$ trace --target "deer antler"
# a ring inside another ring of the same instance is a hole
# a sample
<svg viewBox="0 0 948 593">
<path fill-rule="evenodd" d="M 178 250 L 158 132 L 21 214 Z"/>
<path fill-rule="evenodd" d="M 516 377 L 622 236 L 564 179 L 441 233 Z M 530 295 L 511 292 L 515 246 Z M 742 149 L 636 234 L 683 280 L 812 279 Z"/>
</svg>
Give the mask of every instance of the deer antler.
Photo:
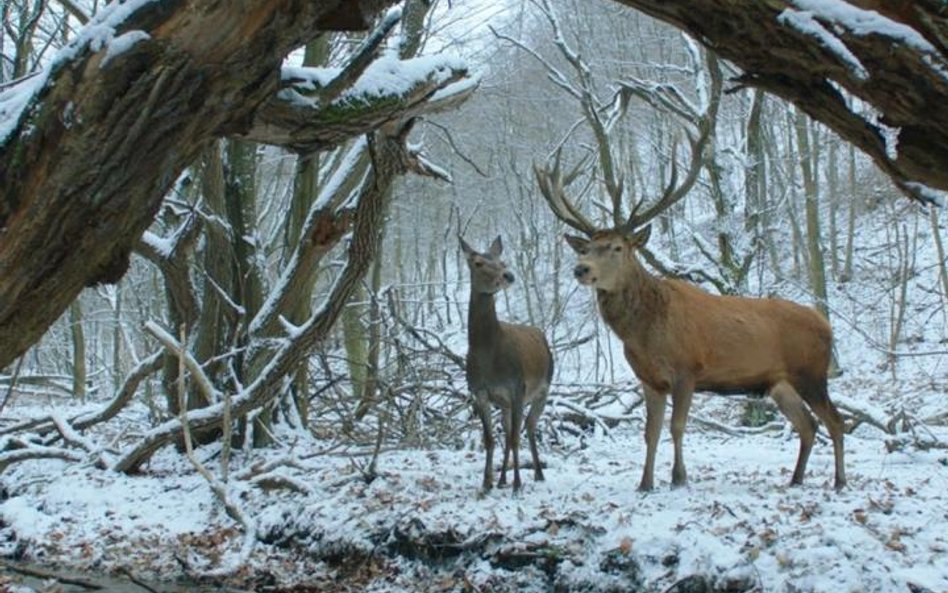
<svg viewBox="0 0 948 593">
<path fill-rule="evenodd" d="M 588 236 L 594 234 L 596 227 L 579 210 L 566 195 L 565 190 L 582 172 L 586 166 L 587 158 L 583 158 L 577 165 L 564 176 L 562 169 L 562 146 L 560 146 L 550 158 L 551 163 L 541 168 L 536 162 L 533 168 L 541 194 L 548 204 L 556 217 L 574 229 Z"/>
</svg>

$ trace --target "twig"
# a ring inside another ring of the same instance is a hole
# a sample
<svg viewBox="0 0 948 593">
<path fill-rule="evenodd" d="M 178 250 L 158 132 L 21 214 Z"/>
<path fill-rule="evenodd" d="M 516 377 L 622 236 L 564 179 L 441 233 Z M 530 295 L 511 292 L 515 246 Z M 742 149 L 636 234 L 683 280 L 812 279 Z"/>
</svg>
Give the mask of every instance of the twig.
<svg viewBox="0 0 948 593">
<path fill-rule="evenodd" d="M 90 455 L 96 458 L 95 466 L 103 470 L 109 465 L 103 456 L 100 448 L 96 446 L 93 442 L 79 434 L 69 423 L 68 421 L 57 413 L 53 413 L 51 416 L 54 425 L 66 444 L 72 445 L 80 448 L 84 450 Z"/>
<path fill-rule="evenodd" d="M 0 453 L 0 474 L 11 464 L 32 459 L 58 459 L 77 462 L 82 461 L 83 457 L 77 453 L 69 450 L 35 445 L 21 441 L 18 443 L 24 448 Z"/>
<path fill-rule="evenodd" d="M 144 324 L 144 329 L 159 341 L 169 351 L 179 356 L 180 362 L 180 371 L 183 377 L 185 367 L 190 371 L 200 391 L 205 398 L 207 404 L 216 403 L 222 399 L 199 363 L 184 349 L 183 345 L 175 341 L 174 337 L 163 328 L 153 321 L 149 321 Z"/>
<path fill-rule="evenodd" d="M 187 416 L 186 393 L 184 378 L 184 368 L 187 364 L 187 354 L 182 346 L 185 342 L 185 326 L 181 325 L 181 338 L 177 348 L 179 364 L 178 373 L 178 395 L 179 417 L 187 457 L 198 472 L 208 483 L 212 491 L 224 507 L 228 515 L 242 526 L 244 530 L 244 539 L 239 556 L 240 562 L 229 566 L 223 565 L 217 569 L 209 571 L 200 571 L 200 575 L 206 577 L 226 576 L 233 573 L 246 563 L 256 544 L 256 525 L 228 495 L 226 489 L 226 485 L 215 478 L 212 474 L 195 455 Z"/>
<path fill-rule="evenodd" d="M 758 427 L 731 427 L 693 414 L 690 419 L 693 423 L 703 427 L 719 431 L 732 436 L 737 436 L 755 434 L 759 434 L 782 430 L 784 424 L 781 422 L 771 422 Z"/>
</svg>

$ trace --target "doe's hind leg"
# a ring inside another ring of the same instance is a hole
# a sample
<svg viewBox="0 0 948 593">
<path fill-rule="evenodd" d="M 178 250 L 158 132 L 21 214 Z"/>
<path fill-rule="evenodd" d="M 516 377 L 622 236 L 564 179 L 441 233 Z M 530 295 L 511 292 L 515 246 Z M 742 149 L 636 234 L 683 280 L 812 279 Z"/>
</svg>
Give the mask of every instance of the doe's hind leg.
<svg viewBox="0 0 948 593">
<path fill-rule="evenodd" d="M 548 388 L 544 387 L 537 397 L 531 404 L 529 412 L 526 419 L 526 427 L 534 468 L 535 481 L 543 481 L 544 477 L 538 452 L 538 448 L 536 440 L 536 429 L 539 418 L 545 406 L 548 394 Z"/>
</svg>

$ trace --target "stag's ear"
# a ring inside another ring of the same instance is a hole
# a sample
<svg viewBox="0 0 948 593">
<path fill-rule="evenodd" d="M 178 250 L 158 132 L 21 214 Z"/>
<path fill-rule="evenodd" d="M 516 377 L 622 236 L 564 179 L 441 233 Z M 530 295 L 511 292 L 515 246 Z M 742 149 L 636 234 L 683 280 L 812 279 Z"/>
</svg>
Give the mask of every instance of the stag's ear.
<svg viewBox="0 0 948 593">
<path fill-rule="evenodd" d="M 637 248 L 644 246 L 647 242 L 650 236 L 651 230 L 651 226 L 650 224 L 645 227 L 639 231 L 632 234 L 631 241 L 633 246 Z"/>
<path fill-rule="evenodd" d="M 466 242 L 463 238 L 459 237 L 459 240 L 462 251 L 465 255 L 465 256 L 470 257 L 476 254 L 476 253 Z"/>
<path fill-rule="evenodd" d="M 565 239 L 572 249 L 578 253 L 583 253 L 587 248 L 589 240 L 585 238 L 573 235 L 568 234 L 564 234 Z"/>
<path fill-rule="evenodd" d="M 503 251 L 503 247 L 502 243 L 501 236 L 498 235 L 491 245 L 489 249 L 489 253 L 492 257 L 496 258 L 500 256 Z"/>
</svg>

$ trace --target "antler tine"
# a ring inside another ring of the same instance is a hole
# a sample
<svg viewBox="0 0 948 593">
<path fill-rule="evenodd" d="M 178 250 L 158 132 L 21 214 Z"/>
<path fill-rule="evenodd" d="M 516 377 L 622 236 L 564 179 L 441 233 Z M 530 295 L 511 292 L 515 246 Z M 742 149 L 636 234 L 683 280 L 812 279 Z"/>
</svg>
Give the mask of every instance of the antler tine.
<svg viewBox="0 0 948 593">
<path fill-rule="evenodd" d="M 640 200 L 633 206 L 632 210 L 626 220 L 616 227 L 625 234 L 629 234 L 635 230 L 639 226 L 639 222 L 637 218 L 637 214 L 644 201 Z"/>
<path fill-rule="evenodd" d="M 566 195 L 565 188 L 580 174 L 585 159 L 568 173 L 564 180 L 562 170 L 562 162 L 561 149 L 557 149 L 552 158 L 552 166 L 541 167 L 535 163 L 533 167 L 537 182 L 541 195 L 549 205 L 552 211 L 557 218 L 572 228 L 588 236 L 593 234 L 596 228 L 576 207 Z"/>
</svg>

